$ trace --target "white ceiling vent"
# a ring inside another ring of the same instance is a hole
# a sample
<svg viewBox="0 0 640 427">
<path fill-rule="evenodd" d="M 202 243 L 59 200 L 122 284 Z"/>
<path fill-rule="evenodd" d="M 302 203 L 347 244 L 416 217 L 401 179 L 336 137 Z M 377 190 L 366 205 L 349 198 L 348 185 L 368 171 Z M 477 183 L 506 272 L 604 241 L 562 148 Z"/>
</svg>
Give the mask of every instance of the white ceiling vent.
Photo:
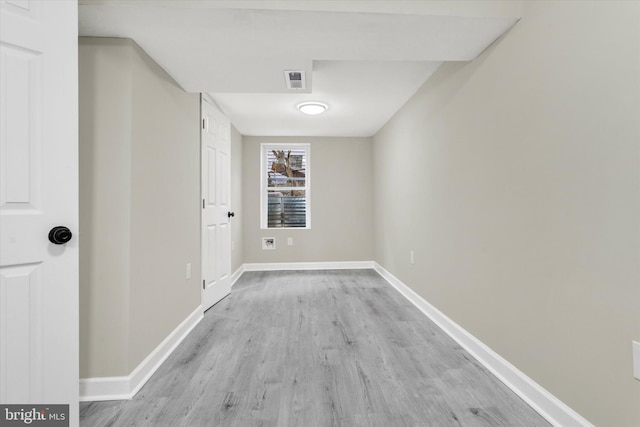
<svg viewBox="0 0 640 427">
<path fill-rule="evenodd" d="M 297 90 L 306 88 L 305 71 L 301 70 L 297 71 L 284 71 L 285 80 L 288 89 L 293 89 Z"/>
</svg>

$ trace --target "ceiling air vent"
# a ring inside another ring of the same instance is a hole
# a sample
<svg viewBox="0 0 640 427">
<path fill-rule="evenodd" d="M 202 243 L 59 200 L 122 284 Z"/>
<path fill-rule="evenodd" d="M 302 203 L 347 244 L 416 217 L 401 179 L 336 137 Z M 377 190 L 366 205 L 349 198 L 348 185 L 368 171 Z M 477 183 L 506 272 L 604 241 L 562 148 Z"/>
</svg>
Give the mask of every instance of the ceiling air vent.
<svg viewBox="0 0 640 427">
<path fill-rule="evenodd" d="M 306 89 L 305 75 L 305 71 L 284 71 L 285 80 L 288 89 Z"/>
</svg>

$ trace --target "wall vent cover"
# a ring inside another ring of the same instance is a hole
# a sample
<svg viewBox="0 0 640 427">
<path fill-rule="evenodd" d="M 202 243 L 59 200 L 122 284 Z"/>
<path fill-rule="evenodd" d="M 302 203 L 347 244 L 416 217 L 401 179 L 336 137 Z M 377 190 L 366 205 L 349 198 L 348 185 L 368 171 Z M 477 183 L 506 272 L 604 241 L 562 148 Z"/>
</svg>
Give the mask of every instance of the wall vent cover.
<svg viewBox="0 0 640 427">
<path fill-rule="evenodd" d="M 291 70 L 289 71 L 284 71 L 285 81 L 288 89 L 292 89 L 296 90 L 305 89 L 306 87 L 305 75 L 305 71 L 301 70 Z"/>
</svg>

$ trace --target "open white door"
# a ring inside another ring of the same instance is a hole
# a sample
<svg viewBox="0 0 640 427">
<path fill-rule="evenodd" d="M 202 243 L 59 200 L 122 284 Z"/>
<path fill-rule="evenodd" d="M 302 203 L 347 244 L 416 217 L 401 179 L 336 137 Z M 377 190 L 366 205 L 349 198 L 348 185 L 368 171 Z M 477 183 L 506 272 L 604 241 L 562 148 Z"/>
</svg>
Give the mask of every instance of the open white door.
<svg viewBox="0 0 640 427">
<path fill-rule="evenodd" d="M 202 275 L 203 282 L 202 297 L 202 307 L 206 310 L 229 294 L 231 290 L 231 267 L 230 194 L 230 122 L 215 106 L 203 97 L 201 102 L 202 120 L 201 124 L 202 170 Z"/>
<path fill-rule="evenodd" d="M 76 235 L 78 228 L 78 142 L 77 1 L 23 0 L 0 1 L 0 404 L 70 404 L 70 426 L 78 426 L 78 240 Z M 53 237 L 59 244 L 50 243 L 50 231 L 56 226 L 66 226 L 74 235 L 68 243 L 63 243 L 70 235 L 62 229 Z"/>
</svg>

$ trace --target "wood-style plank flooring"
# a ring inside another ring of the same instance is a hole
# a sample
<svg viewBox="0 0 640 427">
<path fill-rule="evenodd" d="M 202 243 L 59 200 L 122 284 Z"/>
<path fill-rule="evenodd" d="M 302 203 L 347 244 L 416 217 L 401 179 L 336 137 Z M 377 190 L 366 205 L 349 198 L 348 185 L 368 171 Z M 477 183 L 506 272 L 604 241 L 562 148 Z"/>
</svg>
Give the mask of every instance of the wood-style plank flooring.
<svg viewBox="0 0 640 427">
<path fill-rule="evenodd" d="M 506 426 L 513 427 L 550 426 L 547 422 L 493 376 L 372 270 L 249 272 L 243 274 L 230 295 L 207 312 L 203 319 L 131 401 L 81 403 L 81 425 L 89 427 L 116 426 L 202 426 L 273 427 L 376 426 L 382 427 L 421 426 Z"/>
</svg>

